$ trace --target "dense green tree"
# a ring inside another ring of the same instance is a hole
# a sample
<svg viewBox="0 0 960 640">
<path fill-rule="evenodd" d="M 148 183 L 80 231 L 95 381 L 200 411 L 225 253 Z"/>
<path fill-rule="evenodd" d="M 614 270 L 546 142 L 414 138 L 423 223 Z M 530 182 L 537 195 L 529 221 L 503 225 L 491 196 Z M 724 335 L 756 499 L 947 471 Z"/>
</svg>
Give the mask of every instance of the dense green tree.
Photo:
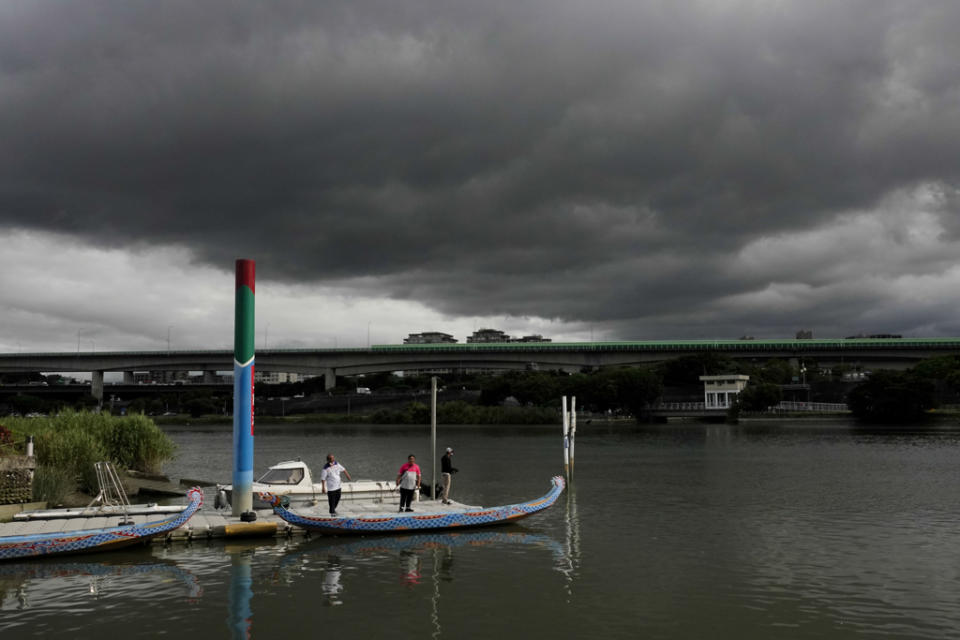
<svg viewBox="0 0 960 640">
<path fill-rule="evenodd" d="M 522 405 L 544 406 L 556 403 L 558 399 L 564 394 L 564 385 L 557 375 L 546 372 L 532 372 L 525 375 L 518 376 L 512 384 L 511 393 Z"/>
<path fill-rule="evenodd" d="M 501 404 L 506 397 L 514 396 L 520 403 L 544 407 L 557 406 L 562 395 L 576 396 L 579 407 L 597 411 L 615 410 L 638 415 L 661 395 L 661 386 L 658 374 L 649 368 L 622 367 L 602 369 L 591 373 L 581 373 L 570 375 L 560 372 L 511 372 L 501 376 L 491 377 L 483 382 L 480 400 L 481 404 L 488 405 Z"/>
<path fill-rule="evenodd" d="M 794 377 L 799 375 L 797 371 L 792 367 L 788 361 L 781 359 L 770 359 L 757 369 L 756 377 L 752 377 L 753 382 L 772 384 L 776 385 L 789 384 L 793 382 Z"/>
<path fill-rule="evenodd" d="M 736 370 L 735 362 L 728 356 L 714 352 L 698 354 L 674 359 L 660 363 L 657 368 L 664 385 L 669 386 L 680 386 L 691 385 L 699 383 L 699 377 L 703 375 L 714 375 L 730 373 Z"/>
<path fill-rule="evenodd" d="M 212 397 L 194 397 L 185 401 L 185 407 L 192 417 L 199 417 L 205 415 L 216 414 L 220 413 L 220 405 Z"/>
<path fill-rule="evenodd" d="M 947 355 L 923 360 L 912 368 L 913 373 L 921 378 L 940 383 L 954 391 L 960 391 L 960 356 L 954 355 Z"/>
<path fill-rule="evenodd" d="M 630 413 L 640 420 L 648 406 L 658 399 L 662 392 L 662 388 L 659 376 L 649 369 L 631 367 L 614 370 L 612 375 L 617 391 L 617 402 L 620 408 Z"/>
<path fill-rule="evenodd" d="M 868 380 L 854 388 L 848 395 L 847 402 L 854 415 L 859 419 L 871 422 L 913 422 L 924 418 L 926 412 L 935 407 L 935 388 L 933 383 L 911 371 L 878 371 L 871 374 Z"/>
<path fill-rule="evenodd" d="M 39 397 L 26 394 L 9 397 L 8 401 L 14 411 L 24 415 L 36 412 L 45 412 L 47 406 L 45 401 Z"/>
<path fill-rule="evenodd" d="M 765 382 L 757 382 L 751 381 L 743 391 L 738 396 L 738 401 L 742 409 L 748 411 L 765 411 L 770 407 L 778 404 L 782 398 L 782 391 L 780 386 L 776 384 Z"/>
<path fill-rule="evenodd" d="M 488 406 L 492 406 L 502 404 L 504 400 L 512 394 L 513 383 L 518 378 L 517 374 L 512 372 L 501 376 L 489 376 L 483 383 L 481 387 L 480 404 Z"/>
</svg>

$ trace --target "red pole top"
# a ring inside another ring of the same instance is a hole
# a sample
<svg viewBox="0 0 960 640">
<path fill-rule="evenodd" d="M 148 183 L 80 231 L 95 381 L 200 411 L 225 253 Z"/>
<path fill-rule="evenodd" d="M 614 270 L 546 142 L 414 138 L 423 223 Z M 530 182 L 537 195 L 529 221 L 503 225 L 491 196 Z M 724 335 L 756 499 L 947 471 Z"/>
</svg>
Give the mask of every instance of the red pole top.
<svg viewBox="0 0 960 640">
<path fill-rule="evenodd" d="M 246 286 L 250 288 L 251 292 L 255 292 L 255 261 L 247 259 L 236 259 L 236 287 Z"/>
</svg>

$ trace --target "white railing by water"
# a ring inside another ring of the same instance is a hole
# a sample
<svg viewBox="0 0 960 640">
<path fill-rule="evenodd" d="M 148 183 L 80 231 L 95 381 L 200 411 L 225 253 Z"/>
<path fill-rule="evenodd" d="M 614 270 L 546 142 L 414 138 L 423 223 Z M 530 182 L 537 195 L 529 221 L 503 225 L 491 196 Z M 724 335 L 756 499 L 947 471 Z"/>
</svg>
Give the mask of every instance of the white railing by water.
<svg viewBox="0 0 960 640">
<path fill-rule="evenodd" d="M 836 412 L 849 411 L 848 405 L 844 403 L 803 402 L 791 401 L 783 401 L 771 408 L 774 411 L 791 411 Z"/>
<path fill-rule="evenodd" d="M 663 402 L 651 407 L 654 411 L 677 411 L 681 410 L 702 411 L 707 409 L 707 408 L 704 402 Z M 726 409 L 726 407 L 711 407 L 711 409 Z"/>
<path fill-rule="evenodd" d="M 844 403 L 803 402 L 791 401 L 782 401 L 778 404 L 770 407 L 767 411 L 774 412 L 844 412 L 849 411 L 849 407 Z M 722 406 L 708 406 L 703 402 L 663 402 L 649 407 L 654 411 L 715 411 L 719 412 L 726 411 L 730 407 Z"/>
</svg>

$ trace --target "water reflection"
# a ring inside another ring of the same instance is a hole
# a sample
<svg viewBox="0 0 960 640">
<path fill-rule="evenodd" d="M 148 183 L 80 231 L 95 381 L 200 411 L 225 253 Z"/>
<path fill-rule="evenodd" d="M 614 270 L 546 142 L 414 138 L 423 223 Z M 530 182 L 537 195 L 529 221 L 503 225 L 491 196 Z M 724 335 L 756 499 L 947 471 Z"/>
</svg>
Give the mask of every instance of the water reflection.
<svg viewBox="0 0 960 640">
<path fill-rule="evenodd" d="M 572 480 L 567 486 L 564 507 L 565 541 L 562 554 L 558 557 L 556 565 L 558 570 L 566 577 L 566 587 L 568 602 L 572 600 L 574 579 L 577 575 L 580 565 L 580 524 L 577 505 L 576 489 Z"/>
<path fill-rule="evenodd" d="M 29 594 L 33 588 L 39 596 L 46 590 L 64 588 L 59 579 L 89 576 L 87 587 L 88 594 L 96 600 L 107 595 L 114 589 L 122 590 L 126 585 L 125 579 L 136 577 L 140 586 L 163 583 L 180 583 L 188 600 L 195 601 L 201 597 L 203 589 L 195 575 L 171 562 L 151 562 L 132 564 L 119 562 L 114 559 L 97 562 L 53 561 L 42 559 L 33 561 L 0 564 L 0 607 L 12 594 L 18 603 L 17 610 L 25 610 L 30 608 Z"/>
<path fill-rule="evenodd" d="M 227 621 L 232 638 L 246 640 L 251 638 L 252 626 L 252 610 L 250 602 L 253 596 L 252 562 L 254 551 L 245 549 L 230 554 L 231 563 L 230 578 L 230 585 L 228 595 L 228 617 Z"/>
<path fill-rule="evenodd" d="M 298 583 L 320 585 L 322 607 L 337 607 L 354 599 L 365 600 L 371 577 L 357 574 L 357 568 L 368 567 L 372 574 L 386 569 L 394 575 L 390 581 L 405 590 L 431 589 L 431 619 L 434 637 L 439 637 L 442 630 L 440 612 L 442 584 L 455 582 L 457 552 L 485 547 L 501 548 L 518 545 L 544 549 L 552 555 L 554 569 L 562 573 L 571 585 L 580 561 L 570 556 L 572 548 L 579 555 L 579 534 L 568 534 L 566 545 L 549 536 L 514 528 L 497 528 L 499 530 L 351 538 L 317 538 L 292 541 L 274 549 L 281 554 L 264 576 L 263 547 L 251 542 L 246 545 L 229 545 L 224 549 L 230 562 L 227 624 L 231 638 L 246 640 L 254 637 L 255 612 L 251 604 L 254 593 L 270 587 L 282 586 L 297 589 Z M 566 520 L 568 524 L 575 521 L 575 503 L 572 517 Z"/>
<path fill-rule="evenodd" d="M 482 531 L 405 535 L 398 535 L 352 538 L 346 541 L 342 538 L 323 538 L 304 540 L 293 552 L 285 554 L 280 563 L 278 573 L 289 576 L 290 572 L 301 569 L 311 558 L 324 557 L 328 572 L 342 570 L 340 557 L 395 554 L 398 560 L 400 581 L 405 584 L 420 584 L 423 560 L 427 552 L 440 551 L 443 561 L 438 564 L 438 573 L 442 579 L 449 582 L 453 580 L 454 549 L 499 545 L 527 545 L 545 548 L 553 553 L 558 571 L 570 565 L 565 547 L 549 536 L 518 530 L 500 530 L 496 531 Z"/>
<path fill-rule="evenodd" d="M 337 555 L 332 554 L 327 557 L 325 570 L 323 574 L 322 591 L 324 595 L 324 606 L 336 606 L 344 603 L 340 599 L 340 594 L 343 589 L 341 582 L 342 571 L 343 567 Z"/>
</svg>

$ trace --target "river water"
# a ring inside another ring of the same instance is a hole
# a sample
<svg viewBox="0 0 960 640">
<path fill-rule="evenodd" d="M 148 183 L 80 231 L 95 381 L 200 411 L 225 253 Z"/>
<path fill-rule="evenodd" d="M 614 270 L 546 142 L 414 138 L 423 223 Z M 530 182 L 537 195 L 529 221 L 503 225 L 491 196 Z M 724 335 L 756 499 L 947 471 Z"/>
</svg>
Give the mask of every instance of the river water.
<svg viewBox="0 0 960 640">
<path fill-rule="evenodd" d="M 553 508 L 515 525 L 448 535 L 193 543 L 26 563 L 0 564 L 0 632 L 3 638 L 62 637 L 292 638 L 332 633 L 345 637 L 384 638 L 598 637 L 605 638 L 960 638 L 960 516 L 954 503 L 960 486 L 960 428 L 859 430 L 846 423 L 778 422 L 725 426 L 688 424 L 653 427 L 580 425 L 573 483 Z M 543 495 L 563 463 L 559 427 L 442 427 L 437 448 L 455 447 L 454 498 L 472 504 L 500 504 Z M 300 456 L 318 470 L 327 452 L 334 452 L 355 478 L 391 479 L 410 452 L 429 460 L 427 428 L 314 425 L 291 427 L 257 426 L 256 474 L 274 462 Z M 171 476 L 228 481 L 231 474 L 231 428 L 201 428 L 169 427 L 180 454 L 166 469 Z"/>
</svg>

